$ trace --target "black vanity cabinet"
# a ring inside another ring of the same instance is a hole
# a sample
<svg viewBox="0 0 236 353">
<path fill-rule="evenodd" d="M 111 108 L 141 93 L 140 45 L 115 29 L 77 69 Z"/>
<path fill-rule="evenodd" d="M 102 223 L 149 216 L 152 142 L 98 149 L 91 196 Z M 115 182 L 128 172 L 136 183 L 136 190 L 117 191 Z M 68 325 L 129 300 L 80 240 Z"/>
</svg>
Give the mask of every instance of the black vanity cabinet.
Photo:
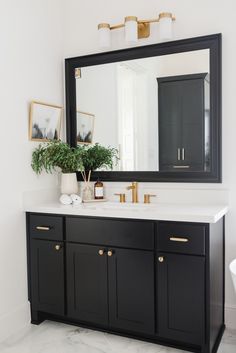
<svg viewBox="0 0 236 353">
<path fill-rule="evenodd" d="M 201 353 L 215 353 L 224 330 L 224 223 L 223 219 L 214 224 L 124 219 L 78 216 L 53 216 L 27 213 L 29 299 L 31 304 L 32 323 L 36 324 L 46 319 L 66 322 L 118 334 Z"/>
</svg>

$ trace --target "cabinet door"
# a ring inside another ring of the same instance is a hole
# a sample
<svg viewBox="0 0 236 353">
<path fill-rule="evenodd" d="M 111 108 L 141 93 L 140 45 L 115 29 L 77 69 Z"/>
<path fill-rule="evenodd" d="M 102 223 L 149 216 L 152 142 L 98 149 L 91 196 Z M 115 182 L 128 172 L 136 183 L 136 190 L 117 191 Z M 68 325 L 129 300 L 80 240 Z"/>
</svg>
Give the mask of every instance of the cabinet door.
<svg viewBox="0 0 236 353">
<path fill-rule="evenodd" d="M 64 256 L 63 243 L 59 242 L 40 240 L 31 240 L 31 257 L 31 301 L 33 310 L 46 312 L 60 315 L 64 315 Z"/>
<path fill-rule="evenodd" d="M 178 81 L 164 82 L 160 78 L 158 88 L 158 99 L 159 115 L 158 119 L 159 123 L 159 170 L 162 171 L 169 170 L 173 170 L 174 166 L 181 164 L 180 157 L 181 159 L 182 137 L 182 111 L 181 92 L 180 85 Z"/>
<path fill-rule="evenodd" d="M 157 265 L 157 306 L 158 328 L 158 336 L 191 344 L 202 344 L 204 340 L 205 322 L 204 324 L 205 310 L 205 258 L 198 256 L 167 254 L 158 254 Z"/>
<path fill-rule="evenodd" d="M 98 251 L 103 249 L 100 247 L 90 245 L 68 244 L 67 247 L 67 287 L 68 301 L 67 305 L 69 317 L 82 321 L 107 326 L 108 322 L 108 308 L 107 285 L 107 254 L 100 255 Z"/>
<path fill-rule="evenodd" d="M 205 137 L 204 114 L 204 81 L 203 77 L 198 79 L 194 79 L 183 81 L 181 85 L 182 95 L 182 137 L 182 145 L 183 151 L 182 156 L 183 160 L 182 163 L 190 166 L 191 170 L 204 171 L 205 153 Z"/>
<path fill-rule="evenodd" d="M 154 255 L 151 251 L 136 250 L 116 249 L 112 251 L 112 256 L 108 256 L 109 299 L 109 320 L 111 328 L 117 328 L 122 330 L 131 331 L 139 333 L 154 334 Z"/>
</svg>

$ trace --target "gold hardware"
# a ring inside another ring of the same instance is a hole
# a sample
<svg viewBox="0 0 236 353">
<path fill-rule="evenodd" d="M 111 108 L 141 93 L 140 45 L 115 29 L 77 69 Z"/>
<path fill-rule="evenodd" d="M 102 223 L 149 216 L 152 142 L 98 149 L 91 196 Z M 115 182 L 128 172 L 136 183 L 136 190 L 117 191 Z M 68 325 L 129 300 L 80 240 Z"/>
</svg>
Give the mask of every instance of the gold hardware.
<svg viewBox="0 0 236 353">
<path fill-rule="evenodd" d="M 185 243 L 189 241 L 189 239 L 188 238 L 176 237 L 173 236 L 169 238 L 170 241 L 179 242 L 184 242 Z"/>
<path fill-rule="evenodd" d="M 126 201 L 126 195 L 123 193 L 116 193 L 113 195 L 119 196 L 119 202 L 121 203 L 125 203 Z"/>
<path fill-rule="evenodd" d="M 75 79 L 77 79 L 81 78 L 81 68 L 75 68 Z"/>
<path fill-rule="evenodd" d="M 138 183 L 136 182 L 132 182 L 132 185 L 127 187 L 127 190 L 132 190 L 132 203 L 138 203 Z"/>
<path fill-rule="evenodd" d="M 111 30 L 119 29 L 125 27 L 125 25 L 123 24 L 120 24 L 111 26 L 110 27 Z"/>
<path fill-rule="evenodd" d="M 180 168 L 185 169 L 187 169 L 191 167 L 188 165 L 184 165 L 180 166 L 182 165 L 177 166 L 179 165 L 174 165 L 173 168 L 178 169 L 182 169 Z"/>
<path fill-rule="evenodd" d="M 146 204 L 150 204 L 150 198 L 152 197 L 156 197 L 156 195 L 150 194 L 144 194 L 144 203 Z"/>
<path fill-rule="evenodd" d="M 136 16 L 126 16 L 125 18 L 125 22 L 132 21 L 136 21 L 137 23 L 138 19 Z"/>
<path fill-rule="evenodd" d="M 109 23 L 101 23 L 98 25 L 98 29 L 105 28 L 109 28 L 110 30 L 114 30 L 119 29 L 125 27 L 125 22 L 132 21 L 136 21 L 138 25 L 138 39 L 147 38 L 150 36 L 150 24 L 153 23 L 157 23 L 163 18 L 171 18 L 173 22 L 174 21 L 176 20 L 175 16 L 172 15 L 172 13 L 167 12 L 163 12 L 159 14 L 157 18 L 151 19 L 145 19 L 137 20 L 139 19 L 135 16 L 126 16 L 123 23 L 111 26 Z"/>
<path fill-rule="evenodd" d="M 50 227 L 41 226 L 37 226 L 36 229 L 42 231 L 49 231 L 50 229 Z"/>
<path fill-rule="evenodd" d="M 99 255 L 102 256 L 104 255 L 104 250 L 100 249 L 98 252 Z"/>
<path fill-rule="evenodd" d="M 158 257 L 158 261 L 161 263 L 165 262 L 164 261 L 164 257 L 163 256 L 159 256 L 161 257 Z"/>
<path fill-rule="evenodd" d="M 110 249 L 107 253 L 108 256 L 111 257 L 112 257 L 113 253 Z"/>
<path fill-rule="evenodd" d="M 58 251 L 62 248 L 61 247 L 60 245 L 55 245 L 55 250 Z"/>
<path fill-rule="evenodd" d="M 104 28 L 109 28 L 110 30 L 110 24 L 108 23 L 102 23 L 98 24 L 98 30 Z"/>
<path fill-rule="evenodd" d="M 163 18 L 171 18 L 173 22 L 174 21 L 177 19 L 171 14 L 173 13 L 167 12 L 163 12 L 159 14 L 158 20 L 162 19 Z"/>
<path fill-rule="evenodd" d="M 179 162 L 180 160 L 180 148 L 178 148 L 177 151 L 177 158 Z"/>
<path fill-rule="evenodd" d="M 182 148 L 182 160 L 185 160 L 185 148 Z"/>
</svg>

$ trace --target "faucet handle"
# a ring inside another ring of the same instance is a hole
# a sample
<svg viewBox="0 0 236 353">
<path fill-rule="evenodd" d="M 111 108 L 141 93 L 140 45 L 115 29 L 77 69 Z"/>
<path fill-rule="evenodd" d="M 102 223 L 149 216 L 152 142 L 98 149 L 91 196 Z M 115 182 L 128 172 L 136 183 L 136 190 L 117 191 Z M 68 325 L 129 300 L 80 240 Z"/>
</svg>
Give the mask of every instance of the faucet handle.
<svg viewBox="0 0 236 353">
<path fill-rule="evenodd" d="M 144 203 L 146 204 L 150 204 L 150 198 L 152 197 L 156 197 L 156 195 L 152 194 L 144 194 Z"/>
<path fill-rule="evenodd" d="M 126 195 L 123 193 L 116 193 L 113 195 L 119 196 L 120 203 L 125 203 L 126 201 Z"/>
</svg>

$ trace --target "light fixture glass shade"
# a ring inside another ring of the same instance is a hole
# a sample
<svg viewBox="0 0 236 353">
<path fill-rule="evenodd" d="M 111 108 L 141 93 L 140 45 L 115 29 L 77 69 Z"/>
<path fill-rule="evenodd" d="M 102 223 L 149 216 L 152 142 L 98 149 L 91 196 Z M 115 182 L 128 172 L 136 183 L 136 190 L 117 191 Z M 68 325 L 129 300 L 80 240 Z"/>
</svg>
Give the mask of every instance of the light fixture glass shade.
<svg viewBox="0 0 236 353">
<path fill-rule="evenodd" d="M 136 43 L 138 40 L 138 26 L 137 17 L 133 16 L 127 16 L 129 17 L 125 17 L 125 40 L 130 43 Z"/>
<path fill-rule="evenodd" d="M 99 46 L 102 48 L 107 48 L 111 46 L 111 34 L 110 25 L 107 23 L 102 23 L 98 25 L 99 41 Z"/>
<path fill-rule="evenodd" d="M 173 21 L 172 14 L 170 13 L 161 13 L 159 16 L 159 22 L 160 38 L 161 40 L 165 40 L 172 39 L 173 35 L 173 27 L 172 23 Z"/>
</svg>

